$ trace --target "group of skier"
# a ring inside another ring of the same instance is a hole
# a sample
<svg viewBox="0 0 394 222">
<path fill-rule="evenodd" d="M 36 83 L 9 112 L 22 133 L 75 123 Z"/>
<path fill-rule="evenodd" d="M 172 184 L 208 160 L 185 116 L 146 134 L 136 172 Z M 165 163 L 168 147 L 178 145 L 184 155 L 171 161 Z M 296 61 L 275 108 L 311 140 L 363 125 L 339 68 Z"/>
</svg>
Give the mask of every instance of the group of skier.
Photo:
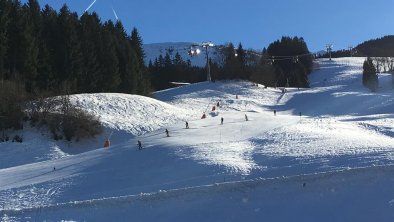
<svg viewBox="0 0 394 222">
<path fill-rule="evenodd" d="M 137 142 L 138 148 L 138 150 L 142 150 L 142 143 L 139 139 Z M 170 130 L 166 129 L 165 130 L 166 137 L 170 137 L 169 131 Z M 185 121 L 185 129 L 189 129 L 189 125 L 188 121 Z M 223 125 L 224 121 L 224 119 L 225 118 L 221 117 L 221 123 L 219 124 Z M 249 121 L 248 118 L 248 117 L 245 113 L 245 121 Z M 219 105 L 219 101 L 218 104 L 216 105 Z"/>
<path fill-rule="evenodd" d="M 138 149 L 141 150 L 142 150 L 142 143 L 139 139 L 138 141 Z M 170 137 L 169 131 L 170 130 L 166 129 L 165 130 L 166 137 Z M 189 129 L 189 125 L 188 121 L 185 121 L 185 129 Z M 223 125 L 224 123 L 224 119 L 225 118 L 221 117 L 221 121 L 220 124 Z M 245 117 L 245 121 L 249 121 L 247 114 L 245 114 L 244 119 Z M 277 112 L 276 110 L 272 111 L 274 112 L 274 116 L 276 116 Z M 220 103 L 218 102 L 217 101 L 216 106 L 219 107 Z M 302 116 L 301 112 L 299 113 L 300 117 Z M 205 114 L 204 112 L 203 118 L 205 118 Z"/>
</svg>

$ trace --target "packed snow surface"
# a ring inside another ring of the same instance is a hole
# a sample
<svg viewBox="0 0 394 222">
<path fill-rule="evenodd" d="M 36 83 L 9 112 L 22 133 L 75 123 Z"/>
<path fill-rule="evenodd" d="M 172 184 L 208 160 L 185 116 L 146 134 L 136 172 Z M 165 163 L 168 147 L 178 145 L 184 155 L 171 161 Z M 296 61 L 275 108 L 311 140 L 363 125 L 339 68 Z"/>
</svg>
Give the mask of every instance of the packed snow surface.
<svg viewBox="0 0 394 222">
<path fill-rule="evenodd" d="M 111 93 L 103 93 L 101 94 L 85 94 L 75 95 L 71 97 L 71 101 L 79 107 L 86 110 L 99 117 L 104 126 L 120 131 L 126 131 L 134 135 L 139 135 L 156 130 L 167 125 L 169 125 L 186 118 L 191 113 L 184 109 L 181 109 L 163 102 L 147 97 L 135 95 L 131 95 Z"/>
<path fill-rule="evenodd" d="M 28 129 L 24 132 L 25 143 L 0 143 L 0 218 L 5 221 L 128 221 L 132 218 L 139 221 L 259 221 L 263 219 L 277 221 L 299 220 L 304 221 L 394 221 L 394 191 L 393 171 L 394 147 L 394 94 L 390 74 L 379 74 L 380 87 L 377 93 L 372 93 L 362 86 L 361 78 L 363 58 L 343 58 L 332 60 L 318 60 L 319 68 L 310 75 L 310 89 L 287 88 L 284 94 L 281 89 L 267 88 L 243 81 L 235 81 L 193 84 L 154 93 L 151 98 L 124 94 L 85 94 L 72 96 L 72 101 L 80 107 L 98 116 L 105 127 L 105 132 L 97 138 L 76 143 L 53 142 L 47 132 Z M 101 148 L 106 138 L 111 139 L 111 147 L 107 149 Z M 142 141 L 143 149 L 137 150 L 137 140 Z M 185 129 L 185 120 L 189 123 L 189 129 Z M 169 138 L 165 133 L 166 128 L 169 132 Z M 201 119 L 204 112 L 207 118 Z"/>
</svg>

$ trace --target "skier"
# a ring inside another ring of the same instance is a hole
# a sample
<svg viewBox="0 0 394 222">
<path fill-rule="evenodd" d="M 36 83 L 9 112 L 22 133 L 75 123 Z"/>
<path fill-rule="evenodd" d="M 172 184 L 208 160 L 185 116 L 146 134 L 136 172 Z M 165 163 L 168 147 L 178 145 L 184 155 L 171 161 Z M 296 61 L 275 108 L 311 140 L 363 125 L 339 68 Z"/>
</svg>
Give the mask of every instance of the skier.
<svg viewBox="0 0 394 222">
<path fill-rule="evenodd" d="M 187 121 L 186 122 L 186 129 L 189 129 L 189 125 Z"/>
<path fill-rule="evenodd" d="M 108 138 L 106 141 L 105 139 L 104 148 L 109 148 L 110 146 L 110 141 Z"/>
<path fill-rule="evenodd" d="M 217 107 L 219 107 L 220 103 L 218 101 L 217 103 Z"/>
<path fill-rule="evenodd" d="M 274 116 L 276 116 L 276 110 L 274 110 Z"/>
<path fill-rule="evenodd" d="M 246 114 L 245 115 L 245 121 L 248 121 L 248 118 Z"/>
<path fill-rule="evenodd" d="M 167 137 L 169 137 L 169 132 L 167 128 L 165 131 Z"/>
<path fill-rule="evenodd" d="M 138 149 L 141 150 L 142 150 L 142 144 L 140 140 L 138 140 Z"/>
<path fill-rule="evenodd" d="M 223 125 L 223 121 L 224 121 L 223 117 L 221 117 L 221 125 Z"/>
</svg>

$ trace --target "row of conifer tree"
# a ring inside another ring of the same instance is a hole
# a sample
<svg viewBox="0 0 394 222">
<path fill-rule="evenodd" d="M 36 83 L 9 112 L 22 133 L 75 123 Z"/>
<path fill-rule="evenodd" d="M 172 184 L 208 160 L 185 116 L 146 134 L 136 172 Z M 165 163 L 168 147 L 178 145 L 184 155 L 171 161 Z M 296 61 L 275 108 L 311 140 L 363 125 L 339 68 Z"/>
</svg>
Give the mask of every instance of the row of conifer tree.
<svg viewBox="0 0 394 222">
<path fill-rule="evenodd" d="M 206 72 L 204 68 L 193 67 L 189 61 L 184 61 L 178 53 L 173 59 L 168 55 L 162 56 L 150 63 L 148 67 L 144 64 L 144 55 L 142 39 L 135 27 L 129 35 L 120 21 L 101 21 L 99 16 L 95 13 L 85 13 L 79 17 L 77 13 L 71 12 L 65 4 L 58 12 L 46 4 L 42 9 L 37 0 L 29 0 L 24 5 L 18 0 L 0 0 L 0 73 L 1 81 L 11 81 L 22 83 L 26 91 L 30 93 L 45 91 L 58 92 L 59 86 L 66 88 L 68 93 L 118 92 L 147 95 L 150 91 L 171 87 L 171 82 L 198 82 L 206 79 Z M 309 50 L 302 38 L 283 37 L 282 39 L 270 44 L 268 48 L 263 50 L 263 57 L 250 53 L 239 44 L 237 48 L 231 43 L 218 49 L 220 59 L 211 60 L 211 71 L 213 80 L 234 79 L 247 79 L 270 86 L 289 86 L 308 87 L 307 75 L 311 72 L 312 64 L 312 57 L 301 57 L 296 63 L 291 59 L 274 61 L 269 59 L 278 56 L 308 54 Z"/>
<path fill-rule="evenodd" d="M 211 58 L 210 62 L 211 76 L 213 80 L 220 80 L 241 79 L 248 80 L 269 86 L 280 87 L 286 86 L 299 87 L 309 87 L 308 75 L 312 70 L 313 62 L 313 56 L 311 55 L 303 38 L 293 37 L 295 38 L 283 37 L 281 39 L 272 43 L 265 49 L 261 52 L 257 52 L 243 49 L 241 42 L 236 48 L 232 43 L 222 46 L 217 46 L 214 51 L 211 48 Z M 161 55 L 153 61 L 150 61 L 148 68 L 152 78 L 152 86 L 156 89 L 163 89 L 173 86 L 170 82 L 197 82 L 207 80 L 206 67 L 197 68 L 192 66 L 190 60 L 184 61 L 178 52 L 173 58 L 167 51 L 165 56 Z"/>
<path fill-rule="evenodd" d="M 150 91 L 150 83 L 143 59 L 144 55 L 142 47 L 142 39 L 135 27 L 129 35 L 126 31 L 121 22 L 106 21 L 102 22 L 96 13 L 86 13 L 79 17 L 76 12 L 71 12 L 65 4 L 58 12 L 46 4 L 42 9 L 37 0 L 30 0 L 24 5 L 18 0 L 0 0 L 0 73 L 1 81 L 16 81 L 24 84 L 27 92 L 42 91 L 57 91 L 60 86 L 66 86 L 70 93 L 99 92 L 116 92 L 146 94 Z"/>
</svg>

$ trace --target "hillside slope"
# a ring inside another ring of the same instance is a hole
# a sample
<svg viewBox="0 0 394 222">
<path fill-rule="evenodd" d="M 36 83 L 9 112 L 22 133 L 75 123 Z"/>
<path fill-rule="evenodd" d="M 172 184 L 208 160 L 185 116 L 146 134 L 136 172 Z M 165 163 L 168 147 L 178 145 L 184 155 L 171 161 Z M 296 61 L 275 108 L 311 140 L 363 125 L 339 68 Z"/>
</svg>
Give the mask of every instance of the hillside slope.
<svg viewBox="0 0 394 222">
<path fill-rule="evenodd" d="M 389 35 L 381 38 L 374 39 L 367 41 L 364 42 L 360 44 L 356 47 L 357 53 L 363 56 L 378 57 L 394 57 L 394 35 Z"/>
<path fill-rule="evenodd" d="M 24 131 L 15 132 L 24 137 L 26 143 L 0 143 L 0 150 L 4 151 L 0 157 L 0 168 L 4 168 L 48 160 L 54 160 L 74 154 L 81 153 L 91 150 L 102 148 L 105 140 L 109 138 L 113 142 L 118 144 L 127 141 L 133 137 L 147 133 L 188 118 L 193 114 L 189 110 L 178 108 L 168 104 L 151 98 L 135 95 L 131 95 L 112 93 L 100 93 L 96 94 L 88 94 L 72 95 L 70 99 L 76 106 L 89 112 L 100 118 L 105 132 L 92 139 L 84 140 L 77 142 L 73 141 L 69 142 L 52 140 L 51 134 L 45 127 L 39 130 L 31 128 L 29 124 L 25 124 Z"/>
<path fill-rule="evenodd" d="M 290 218 L 284 215 L 296 215 L 304 221 L 363 220 L 368 221 L 372 212 L 379 220 L 388 221 L 394 217 L 391 209 L 394 197 L 386 196 L 393 192 L 392 167 L 388 166 L 394 158 L 394 101 L 390 75 L 381 74 L 379 78 L 381 85 L 378 93 L 372 94 L 361 85 L 361 66 L 363 59 L 355 58 L 344 58 L 331 61 L 319 59 L 320 69 L 310 74 L 311 89 L 290 88 L 283 94 L 280 89 L 257 87 L 250 83 L 236 81 L 195 84 L 154 93 L 155 99 L 117 94 L 78 95 L 74 97 L 80 106 L 99 115 L 109 131 L 116 129 L 126 133 L 113 137 L 111 149 L 98 149 L 78 154 L 72 153 L 58 159 L 17 165 L 0 169 L 0 215 L 4 221 L 31 220 L 131 220 L 160 220 L 214 221 L 221 220 L 232 221 L 247 220 L 258 221 L 263 217 L 269 220 L 285 221 Z M 137 151 L 137 140 L 142 141 L 144 150 Z M 165 137 L 164 128 L 169 129 L 170 137 Z M 189 121 L 190 129 L 185 129 L 185 121 Z M 344 215 L 333 218 L 320 215 Z M 203 112 L 207 114 L 207 119 L 200 119 Z M 212 108 L 218 101 L 220 106 Z"/>
</svg>

